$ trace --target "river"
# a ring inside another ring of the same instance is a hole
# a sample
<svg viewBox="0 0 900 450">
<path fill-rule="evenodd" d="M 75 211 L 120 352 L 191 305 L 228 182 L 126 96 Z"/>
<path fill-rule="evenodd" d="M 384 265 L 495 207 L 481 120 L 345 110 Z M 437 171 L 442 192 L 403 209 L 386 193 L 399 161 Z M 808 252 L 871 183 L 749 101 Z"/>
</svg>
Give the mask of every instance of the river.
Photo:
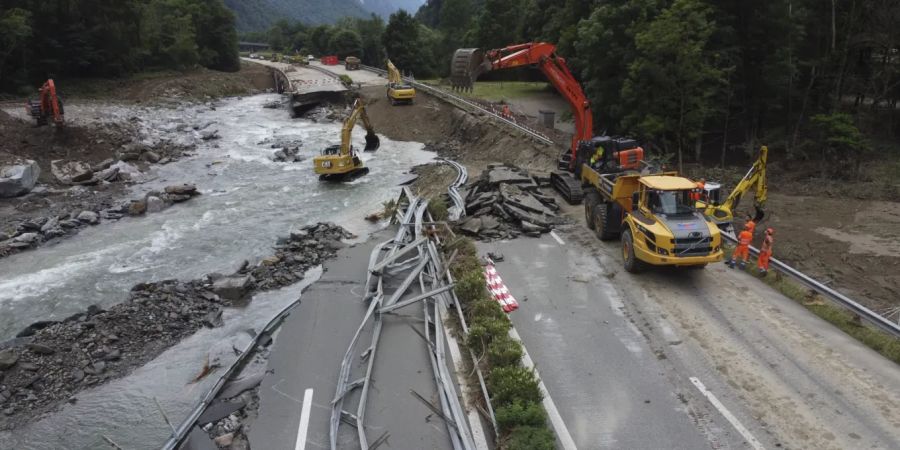
<svg viewBox="0 0 900 450">
<path fill-rule="evenodd" d="M 203 195 L 158 213 L 87 228 L 71 239 L 0 260 L 0 340 L 11 338 L 27 324 L 39 320 L 63 318 L 95 304 L 105 308 L 124 300 L 135 283 L 168 279 L 194 279 L 211 272 L 231 273 L 245 260 L 254 261 L 271 253 L 275 240 L 304 225 L 324 221 L 340 224 L 362 238 L 384 226 L 364 221 L 364 215 L 379 210 L 382 202 L 397 196 L 397 187 L 412 166 L 433 160 L 435 154 L 424 151 L 421 143 L 393 141 L 382 136 L 379 151 L 361 155 L 372 172 L 348 184 L 321 183 L 313 172 L 310 160 L 295 163 L 277 163 L 270 160 L 272 139 L 302 141 L 301 155 L 311 159 L 320 149 L 339 140 L 340 124 L 290 118 L 285 109 L 265 109 L 262 105 L 281 98 L 275 94 L 219 101 L 214 109 L 195 105 L 164 113 L 178 121 L 213 122 L 209 129 L 219 129 L 220 139 L 200 143 L 195 155 L 152 169 L 153 181 L 134 186 L 132 196 L 173 183 L 196 183 Z M 247 340 L 246 329 L 262 327 L 271 316 L 300 295 L 300 284 L 258 295 L 244 308 L 228 311 L 224 328 L 201 331 L 125 378 L 79 393 L 76 401 L 14 433 L 0 433 L 0 448 L 95 448 L 105 446 L 103 434 L 125 448 L 157 448 L 170 433 L 156 405 L 155 398 L 173 421 L 179 422 L 213 379 L 190 385 L 206 354 L 224 342 Z M 358 149 L 363 147 L 363 132 L 357 129 L 353 140 Z"/>
</svg>

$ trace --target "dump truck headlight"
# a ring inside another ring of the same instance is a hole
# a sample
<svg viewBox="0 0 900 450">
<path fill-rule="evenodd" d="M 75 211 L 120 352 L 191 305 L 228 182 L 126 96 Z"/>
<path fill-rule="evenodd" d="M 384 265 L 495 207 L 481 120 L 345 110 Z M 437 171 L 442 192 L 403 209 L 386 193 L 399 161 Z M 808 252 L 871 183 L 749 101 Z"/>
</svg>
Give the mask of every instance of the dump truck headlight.
<svg viewBox="0 0 900 450">
<path fill-rule="evenodd" d="M 669 253 L 666 249 L 662 248 L 657 248 L 657 252 L 661 255 L 669 255 Z"/>
</svg>

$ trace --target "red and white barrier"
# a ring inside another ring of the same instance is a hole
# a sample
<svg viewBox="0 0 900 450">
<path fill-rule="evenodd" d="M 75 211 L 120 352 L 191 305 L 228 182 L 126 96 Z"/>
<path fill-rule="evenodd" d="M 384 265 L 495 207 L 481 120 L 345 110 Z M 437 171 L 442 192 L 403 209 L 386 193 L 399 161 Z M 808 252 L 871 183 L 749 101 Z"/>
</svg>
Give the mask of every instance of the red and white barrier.
<svg viewBox="0 0 900 450">
<path fill-rule="evenodd" d="M 499 302 L 504 312 L 509 313 L 518 309 L 519 305 L 515 298 L 511 295 L 509 291 L 498 274 L 493 264 L 487 264 L 484 269 L 484 273 L 488 289 L 495 301 Z"/>
</svg>

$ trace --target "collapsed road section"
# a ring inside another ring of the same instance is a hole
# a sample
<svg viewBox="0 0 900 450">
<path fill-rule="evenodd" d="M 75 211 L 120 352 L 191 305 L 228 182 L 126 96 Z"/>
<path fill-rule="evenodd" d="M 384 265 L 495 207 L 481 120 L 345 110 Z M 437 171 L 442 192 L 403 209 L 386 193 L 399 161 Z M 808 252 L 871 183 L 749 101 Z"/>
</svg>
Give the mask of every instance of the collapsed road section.
<svg viewBox="0 0 900 450">
<path fill-rule="evenodd" d="M 327 101 L 339 100 L 348 89 L 339 77 L 327 71 L 306 66 L 297 66 L 285 63 L 246 59 L 247 61 L 267 66 L 271 69 L 275 82 L 277 93 L 291 95 L 290 108 L 295 115 L 299 115 L 320 103 Z"/>
</svg>

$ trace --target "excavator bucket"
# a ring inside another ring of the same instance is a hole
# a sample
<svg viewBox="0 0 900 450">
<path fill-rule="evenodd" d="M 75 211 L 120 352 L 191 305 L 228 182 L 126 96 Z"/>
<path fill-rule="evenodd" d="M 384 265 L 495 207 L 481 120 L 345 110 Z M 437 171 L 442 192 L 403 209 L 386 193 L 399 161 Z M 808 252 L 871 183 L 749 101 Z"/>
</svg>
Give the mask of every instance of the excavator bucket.
<svg viewBox="0 0 900 450">
<path fill-rule="evenodd" d="M 369 152 L 377 150 L 380 146 L 380 139 L 375 133 L 371 132 L 367 133 L 365 137 L 366 143 L 364 150 L 365 152 Z"/>
<path fill-rule="evenodd" d="M 765 211 L 759 206 L 755 206 L 755 211 L 754 222 L 758 224 L 765 216 Z"/>
<path fill-rule="evenodd" d="M 461 90 L 471 90 L 475 81 L 484 70 L 483 66 L 484 58 L 484 50 L 477 48 L 463 48 L 456 50 L 451 61 L 450 80 L 451 85 L 454 89 Z"/>
</svg>

